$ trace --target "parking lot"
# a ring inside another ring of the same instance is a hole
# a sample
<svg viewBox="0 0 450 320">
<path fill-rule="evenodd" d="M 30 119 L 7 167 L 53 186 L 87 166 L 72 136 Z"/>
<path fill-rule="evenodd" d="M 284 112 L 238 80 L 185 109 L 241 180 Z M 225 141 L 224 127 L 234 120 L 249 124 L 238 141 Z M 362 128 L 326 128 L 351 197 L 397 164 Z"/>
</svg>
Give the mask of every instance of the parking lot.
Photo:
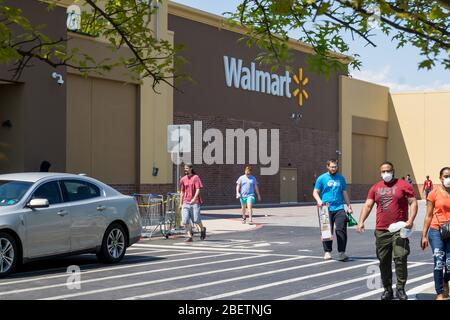
<svg viewBox="0 0 450 320">
<path fill-rule="evenodd" d="M 223 299 L 251 300 L 298 299 L 312 300 L 333 299 L 379 299 L 380 293 L 377 262 L 373 249 L 373 235 L 370 231 L 360 236 L 352 229 L 349 233 L 349 248 L 350 262 L 323 261 L 321 245 L 317 240 L 317 229 L 312 227 L 262 226 L 251 231 L 211 235 L 204 241 L 195 241 L 189 244 L 184 243 L 182 238 L 142 240 L 128 249 L 125 259 L 117 265 L 106 265 L 98 263 L 94 255 L 84 255 L 42 262 L 35 262 L 25 266 L 17 273 L 0 281 L 0 299 L 38 299 L 51 300 L 74 299 L 126 299 L 162 299 L 166 300 Z M 417 250 L 418 235 L 417 231 L 411 239 L 412 253 L 409 259 L 409 280 L 406 288 L 411 299 L 419 298 L 415 295 L 432 282 L 432 262 L 428 253 Z M 429 299 L 433 294 L 421 294 L 420 299 Z M 68 273 L 79 268 L 80 273 Z"/>
</svg>

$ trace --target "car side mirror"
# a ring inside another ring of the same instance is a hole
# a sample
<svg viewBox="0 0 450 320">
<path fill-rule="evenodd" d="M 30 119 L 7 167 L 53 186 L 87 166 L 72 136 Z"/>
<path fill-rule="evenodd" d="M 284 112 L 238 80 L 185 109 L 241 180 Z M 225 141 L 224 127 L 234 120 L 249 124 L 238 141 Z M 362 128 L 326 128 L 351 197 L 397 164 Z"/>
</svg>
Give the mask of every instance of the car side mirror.
<svg viewBox="0 0 450 320">
<path fill-rule="evenodd" d="M 27 208 L 28 207 L 32 209 L 42 208 L 46 208 L 49 207 L 49 203 L 48 199 L 44 199 L 36 198 L 37 199 L 33 199 L 27 204 Z"/>
</svg>

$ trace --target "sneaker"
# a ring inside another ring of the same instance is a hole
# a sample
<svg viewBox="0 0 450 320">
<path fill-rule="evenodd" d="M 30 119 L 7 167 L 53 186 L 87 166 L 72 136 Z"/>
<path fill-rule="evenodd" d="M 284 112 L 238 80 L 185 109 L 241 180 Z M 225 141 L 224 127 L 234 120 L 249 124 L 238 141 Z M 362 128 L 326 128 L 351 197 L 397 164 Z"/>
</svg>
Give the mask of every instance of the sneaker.
<svg viewBox="0 0 450 320">
<path fill-rule="evenodd" d="M 331 257 L 331 253 L 329 252 L 325 252 L 324 259 L 325 260 L 329 260 L 333 257 Z"/>
<path fill-rule="evenodd" d="M 400 300 L 408 300 L 408 297 L 404 289 L 402 288 L 398 289 L 396 289 L 396 297 Z"/>
<path fill-rule="evenodd" d="M 200 239 L 203 240 L 206 238 L 206 227 L 203 227 L 203 229 L 201 231 Z"/>
<path fill-rule="evenodd" d="M 445 298 L 449 297 L 449 282 L 444 282 L 443 287 L 443 297 Z"/>
<path fill-rule="evenodd" d="M 338 260 L 341 261 L 347 261 L 349 259 L 347 255 L 346 256 L 345 252 L 340 252 L 338 256 Z"/>
<path fill-rule="evenodd" d="M 185 238 L 185 242 L 193 242 L 193 238 L 191 237 L 190 237 L 186 239 Z"/>
<path fill-rule="evenodd" d="M 381 296 L 381 300 L 393 300 L 394 297 L 393 292 L 391 288 L 385 288 L 385 289 L 382 295 Z"/>
<path fill-rule="evenodd" d="M 242 223 L 245 224 L 246 222 L 246 218 L 242 218 Z"/>
</svg>

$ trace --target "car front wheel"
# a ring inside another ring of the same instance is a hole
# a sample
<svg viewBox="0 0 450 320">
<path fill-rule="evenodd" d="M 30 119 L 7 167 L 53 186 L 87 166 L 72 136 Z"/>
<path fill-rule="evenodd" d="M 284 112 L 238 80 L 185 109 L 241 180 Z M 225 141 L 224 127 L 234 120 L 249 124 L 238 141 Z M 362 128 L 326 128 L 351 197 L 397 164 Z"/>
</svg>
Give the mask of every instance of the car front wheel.
<svg viewBox="0 0 450 320">
<path fill-rule="evenodd" d="M 0 232 L 0 278 L 5 276 L 13 272 L 17 264 L 18 255 L 17 244 L 16 240 L 9 234 L 4 232 Z"/>
<path fill-rule="evenodd" d="M 100 261 L 107 263 L 115 263 L 121 261 L 125 254 L 126 250 L 127 239 L 127 235 L 122 225 L 115 223 L 108 227 L 103 238 L 101 249 L 97 255 Z"/>
</svg>

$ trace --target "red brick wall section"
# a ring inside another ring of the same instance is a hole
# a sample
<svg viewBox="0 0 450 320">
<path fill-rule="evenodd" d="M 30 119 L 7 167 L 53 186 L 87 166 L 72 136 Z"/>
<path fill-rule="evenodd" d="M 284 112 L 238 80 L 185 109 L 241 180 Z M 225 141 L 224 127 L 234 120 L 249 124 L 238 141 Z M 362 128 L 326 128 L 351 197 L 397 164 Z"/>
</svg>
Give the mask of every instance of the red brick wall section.
<svg viewBox="0 0 450 320">
<path fill-rule="evenodd" d="M 203 127 L 203 132 L 209 128 L 219 129 L 222 133 L 225 141 L 225 129 L 234 129 L 241 128 L 245 130 L 250 128 L 259 129 L 280 129 L 280 167 L 288 167 L 297 168 L 298 176 L 298 202 L 313 201 L 312 195 L 314 180 L 314 173 L 319 175 L 325 171 L 327 158 L 335 158 L 338 142 L 338 133 L 317 129 L 301 128 L 293 122 L 290 126 L 281 126 L 275 123 L 265 123 L 232 119 L 221 116 L 213 116 L 199 115 L 176 112 L 174 116 L 174 124 L 191 124 L 193 130 L 193 120 L 202 121 Z M 209 205 L 230 204 L 236 203 L 235 194 L 236 179 L 243 174 L 244 164 L 231 165 L 227 164 L 199 165 L 194 164 L 195 169 L 201 178 L 205 188 L 203 192 L 205 203 Z M 259 165 L 252 165 L 254 174 L 259 182 L 263 203 L 280 203 L 280 178 L 279 174 L 271 176 L 260 176 Z M 207 143 L 202 143 L 204 148 Z M 270 130 L 267 135 L 270 137 Z"/>
</svg>

